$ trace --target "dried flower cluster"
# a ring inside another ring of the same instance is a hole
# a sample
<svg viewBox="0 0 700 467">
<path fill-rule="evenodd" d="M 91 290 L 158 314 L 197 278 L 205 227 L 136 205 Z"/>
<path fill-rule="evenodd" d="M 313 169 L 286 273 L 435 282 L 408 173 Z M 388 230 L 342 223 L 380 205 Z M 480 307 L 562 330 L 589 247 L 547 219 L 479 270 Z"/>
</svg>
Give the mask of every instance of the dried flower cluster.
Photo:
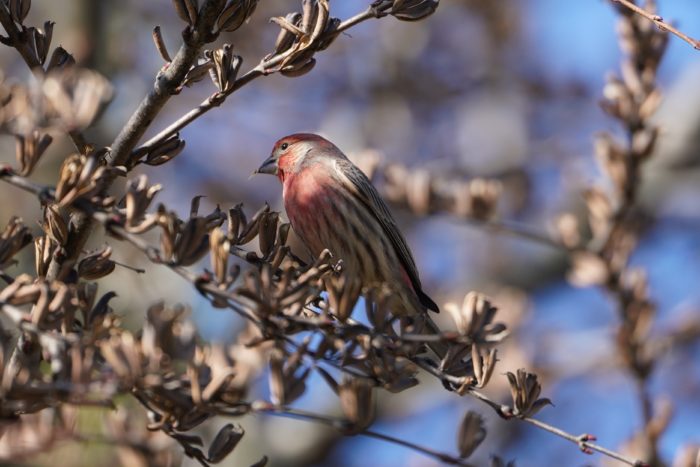
<svg viewBox="0 0 700 467">
<path fill-rule="evenodd" d="M 419 370 L 438 379 L 448 391 L 477 398 L 502 416 L 532 423 L 575 442 L 585 451 L 611 452 L 531 418 L 550 401 L 542 397 L 538 376 L 523 369 L 506 373 L 512 396 L 512 407 L 495 402 L 480 392 L 496 375 L 497 347 L 508 334 L 505 325 L 496 319 L 496 309 L 484 295 L 469 292 L 462 303 L 444 306 L 457 331 L 425 334 L 420 322 L 402 323 L 400 305 L 388 284 L 365 289 L 326 253 L 309 265 L 295 256 L 287 243 L 290 226 L 266 205 L 249 217 L 241 205 L 200 215 L 198 197 L 194 197 L 186 219 L 154 199 L 162 186 L 150 184 L 146 176 L 130 174 L 140 164 L 159 166 L 173 160 L 186 146 L 178 131 L 256 78 L 273 73 L 296 78 L 314 69 L 315 55 L 329 47 L 345 30 L 365 20 L 389 15 L 408 22 L 426 18 L 438 8 L 438 0 L 376 0 L 363 12 L 345 21 L 332 17 L 329 0 L 301 0 L 300 10 L 271 19 L 280 29 L 273 51 L 247 72 L 241 74 L 243 62 L 230 44 L 205 51 L 221 32 L 241 29 L 256 9 L 257 0 L 173 0 L 174 11 L 185 24 L 178 53 L 170 55 L 158 26 L 152 31 L 156 49 L 167 65 L 161 69 L 151 90 L 109 147 L 95 147 L 80 133 L 98 117 L 113 96 L 108 80 L 93 71 L 79 68 L 62 47 L 50 48 L 54 24 L 48 20 L 41 29 L 24 24 L 30 9 L 30 0 L 0 0 L 0 22 L 6 31 L 0 42 L 17 50 L 41 84 L 34 88 L 0 82 L 0 129 L 17 140 L 17 168 L 0 168 L 0 180 L 36 195 L 41 215 L 41 232 L 35 236 L 20 218 L 12 218 L 0 235 L 0 317 L 0 458 L 19 460 L 49 449 L 62 440 L 115 445 L 123 465 L 168 465 L 183 455 L 206 465 L 217 463 L 233 452 L 246 433 L 238 424 L 226 424 L 207 442 L 194 430 L 218 416 L 237 417 L 252 413 L 293 416 L 332 426 L 345 434 L 358 434 L 395 442 L 451 464 L 463 465 L 487 436 L 482 417 L 469 410 L 459 427 L 455 456 L 372 431 L 378 391 L 397 393 L 419 384 Z M 593 240 L 583 247 L 570 224 L 565 242 L 599 267 L 592 275 L 576 263 L 577 275 L 606 286 L 621 297 L 623 321 L 619 339 L 631 367 L 642 380 L 651 371 L 641 341 L 652 313 L 643 276 L 625 268 L 634 241 L 633 204 L 640 163 L 652 152 L 658 131 L 646 121 L 659 101 L 653 78 L 665 44 L 663 36 L 631 15 L 624 16 L 623 43 L 630 54 L 621 79 L 611 79 L 606 89 L 605 110 L 625 124 L 632 143 L 624 147 L 609 136 L 600 138 L 598 153 L 615 189 L 611 196 L 594 189 L 588 195 Z M 211 345 L 201 340 L 184 306 L 144 305 L 145 321 L 140 331 L 128 331 L 114 302 L 115 291 L 99 291 L 98 282 L 118 268 L 109 243 L 92 252 L 83 246 L 101 225 L 108 238 L 128 242 L 155 264 L 176 272 L 214 307 L 233 311 L 247 320 L 247 327 L 230 346 Z M 478 179 L 467 182 L 447 181 L 392 165 L 384 170 L 387 198 L 420 214 L 441 211 L 485 221 L 493 214 L 501 189 L 499 182 Z M 139 141 L 167 101 L 187 86 L 195 86 L 208 74 L 216 87 L 210 98 L 137 148 Z M 54 188 L 27 179 L 58 132 L 68 133 L 77 151 L 65 154 Z M 342 418 L 298 410 L 290 406 L 306 392 L 309 376 L 318 374 L 337 397 Z M 80 406 L 108 407 L 101 433 L 83 433 L 72 423 Z M 8 274 L 16 256 L 34 243 L 33 274 Z M 250 400 L 251 383 L 265 370 L 269 375 L 270 401 Z M 126 416 L 125 395 L 142 407 L 143 423 Z M 112 185 L 118 175 L 130 179 L 121 193 Z M 210 269 L 197 269 L 208 254 Z M 616 455 L 632 466 L 636 461 Z M 492 465 L 507 465 L 497 457 Z"/>
<path fill-rule="evenodd" d="M 495 179 L 475 178 L 467 181 L 435 175 L 424 169 L 412 170 L 396 163 L 385 166 L 379 164 L 380 155 L 373 151 L 366 151 L 353 155 L 354 162 L 371 178 L 382 179 L 383 196 L 394 205 L 407 208 L 417 215 L 426 215 L 445 212 L 459 218 L 486 221 L 494 218 L 503 187 L 501 182 Z"/>
<path fill-rule="evenodd" d="M 602 109 L 619 123 L 626 133 L 624 142 L 607 132 L 597 136 L 595 143 L 596 157 L 609 187 L 593 186 L 585 192 L 590 238 L 584 241 L 577 219 L 571 214 L 564 215 L 558 221 L 557 225 L 562 243 L 571 250 L 572 268 L 569 275 L 570 282 L 578 286 L 601 286 L 609 292 L 617 304 L 621 320 L 617 335 L 616 343 L 624 362 L 640 385 L 640 399 L 645 425 L 642 430 L 643 446 L 633 454 L 650 462 L 653 466 L 659 462 L 657 442 L 667 423 L 654 418 L 652 403 L 644 387 L 653 369 L 654 361 L 648 349 L 649 335 L 656 307 L 649 296 L 645 270 L 629 267 L 629 259 L 634 250 L 641 226 L 640 215 L 636 208 L 637 193 L 641 184 L 641 167 L 654 153 L 660 128 L 649 120 L 661 103 L 661 93 L 656 83 L 657 71 L 667 46 L 668 36 L 647 19 L 620 4 L 618 28 L 620 46 L 625 55 L 621 64 L 621 75 L 609 75 L 603 91 Z M 648 2 L 652 11 L 654 2 Z"/>
</svg>

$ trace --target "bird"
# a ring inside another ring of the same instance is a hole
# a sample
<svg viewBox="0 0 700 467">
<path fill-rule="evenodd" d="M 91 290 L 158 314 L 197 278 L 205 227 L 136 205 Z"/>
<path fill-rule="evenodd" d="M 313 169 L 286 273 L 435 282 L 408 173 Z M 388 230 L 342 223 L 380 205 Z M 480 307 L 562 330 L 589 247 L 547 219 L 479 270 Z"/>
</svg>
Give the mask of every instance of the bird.
<svg viewBox="0 0 700 467">
<path fill-rule="evenodd" d="M 440 330 L 427 316 L 427 310 L 439 312 L 437 304 L 424 292 L 414 258 L 408 245 L 384 201 L 369 179 L 335 144 L 316 134 L 296 133 L 279 139 L 275 144 L 270 155 L 254 173 L 275 175 L 281 183 L 284 206 L 292 228 L 315 259 L 327 248 L 335 260 L 342 260 L 343 271 L 348 275 L 359 278 L 363 286 L 386 284 L 396 293 L 402 306 L 391 312 L 400 317 L 423 317 L 419 322 L 427 325 L 434 333 Z"/>
</svg>

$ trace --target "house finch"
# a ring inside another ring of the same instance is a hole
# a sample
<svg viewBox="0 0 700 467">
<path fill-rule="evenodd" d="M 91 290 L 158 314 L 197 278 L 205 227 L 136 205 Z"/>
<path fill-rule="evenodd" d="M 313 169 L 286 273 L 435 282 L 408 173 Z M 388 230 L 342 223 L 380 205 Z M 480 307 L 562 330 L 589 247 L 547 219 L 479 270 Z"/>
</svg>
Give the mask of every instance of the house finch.
<svg viewBox="0 0 700 467">
<path fill-rule="evenodd" d="M 398 296 L 402 309 L 393 311 L 397 316 L 411 317 L 415 326 L 420 322 L 428 325 L 434 332 L 438 329 L 427 316 L 426 309 L 438 312 L 438 307 L 423 291 L 413 256 L 386 205 L 366 175 L 353 164 L 334 144 L 316 134 L 294 134 L 281 139 L 275 145 L 269 158 L 255 172 L 276 175 L 282 183 L 284 204 L 293 229 L 315 258 L 325 249 L 329 250 L 335 259 L 342 259 L 345 274 L 358 278 L 364 286 L 387 283 Z M 425 319 L 415 319 L 416 315 Z"/>
</svg>

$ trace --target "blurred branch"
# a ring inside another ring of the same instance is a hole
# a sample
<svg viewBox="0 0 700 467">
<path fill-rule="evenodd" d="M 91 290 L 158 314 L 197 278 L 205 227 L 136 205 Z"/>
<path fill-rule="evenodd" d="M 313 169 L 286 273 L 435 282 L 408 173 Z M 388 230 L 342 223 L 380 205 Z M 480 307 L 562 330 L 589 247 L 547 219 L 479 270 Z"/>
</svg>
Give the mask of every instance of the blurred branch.
<svg viewBox="0 0 700 467">
<path fill-rule="evenodd" d="M 423 168 L 412 169 L 400 164 L 380 165 L 380 156 L 374 151 L 366 151 L 353 155 L 353 160 L 370 179 L 382 179 L 384 183 L 380 185 L 383 198 L 400 208 L 407 209 L 417 216 L 422 216 L 447 213 L 451 222 L 458 224 L 465 223 L 488 231 L 525 239 L 552 248 L 572 252 L 575 248 L 543 232 L 538 231 L 530 226 L 511 221 L 496 219 L 496 211 L 503 187 L 500 180 L 477 177 L 465 180 L 434 174 Z"/>
<path fill-rule="evenodd" d="M 10 14 L 9 7 L 6 2 L 0 2 L 0 22 L 8 35 L 2 42 L 16 49 L 34 75 L 38 80 L 42 80 L 45 73 L 40 60 L 34 48 L 31 46 L 29 41 L 34 39 L 29 37 L 29 32 L 22 24 L 22 30 L 18 29 Z M 83 154 L 87 152 L 88 144 L 85 138 L 81 132 L 77 130 L 70 130 L 68 134 L 79 152 Z"/>
<path fill-rule="evenodd" d="M 639 15 L 640 15 L 652 22 L 660 29 L 676 36 L 691 45 L 695 50 L 700 50 L 700 40 L 695 39 L 682 32 L 673 26 L 665 22 L 661 16 L 651 13 L 636 5 L 633 1 L 627 0 L 609 0 L 613 3 L 617 3 Z"/>
<path fill-rule="evenodd" d="M 680 349 L 697 343 L 700 339 L 700 319 L 696 318 L 691 318 L 682 323 L 675 328 L 658 337 L 651 342 L 649 346 L 649 350 L 652 355 L 652 358 L 656 359 L 669 352 L 676 349 Z"/>
<path fill-rule="evenodd" d="M 261 401 L 257 401 L 250 404 L 250 408 L 254 412 L 319 423 L 330 426 L 346 434 L 363 436 L 377 439 L 411 449 L 438 460 L 447 464 L 468 467 L 473 465 L 460 458 L 441 452 L 437 451 L 425 446 L 410 442 L 385 434 L 370 430 L 353 431 L 353 427 L 347 420 L 297 409 L 281 406 L 277 406 Z"/>
</svg>

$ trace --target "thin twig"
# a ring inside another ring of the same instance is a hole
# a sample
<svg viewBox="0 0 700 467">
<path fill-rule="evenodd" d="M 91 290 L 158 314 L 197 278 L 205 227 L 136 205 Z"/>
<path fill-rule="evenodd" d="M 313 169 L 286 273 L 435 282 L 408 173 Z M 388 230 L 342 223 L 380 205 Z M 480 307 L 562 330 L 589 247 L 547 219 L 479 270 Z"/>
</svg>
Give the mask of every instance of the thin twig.
<svg viewBox="0 0 700 467">
<path fill-rule="evenodd" d="M 483 219 L 471 217 L 467 218 L 462 217 L 458 218 L 450 215 L 449 219 L 452 223 L 459 224 L 466 224 L 477 227 L 482 228 L 487 231 L 511 236 L 528 240 L 535 243 L 552 248 L 569 252 L 575 251 L 568 247 L 562 243 L 544 233 L 539 232 L 528 226 L 520 223 L 501 220 Z"/>
<path fill-rule="evenodd" d="M 682 32 L 673 26 L 663 21 L 662 17 L 656 14 L 651 13 L 638 6 L 630 0 L 609 0 L 613 3 L 617 3 L 642 16 L 653 22 L 658 28 L 674 35 L 691 45 L 695 50 L 700 50 L 700 40 L 695 39 Z"/>
<path fill-rule="evenodd" d="M 576 436 L 536 419 L 528 417 L 522 417 L 520 419 L 535 426 L 572 442 L 578 445 L 582 451 L 586 452 L 587 449 L 598 452 L 612 458 L 631 466 L 638 467 L 648 466 L 645 462 L 631 458 L 605 448 L 596 444 L 592 443 L 588 440 L 596 438 L 587 434 Z"/>
<path fill-rule="evenodd" d="M 301 420 L 322 423 L 337 429 L 342 433 L 348 431 L 352 426 L 348 421 L 341 419 L 328 416 L 282 406 L 276 406 L 266 403 L 252 403 L 250 409 L 254 412 L 279 416 Z M 351 432 L 352 435 L 356 435 L 374 438 L 394 444 L 403 446 L 445 463 L 467 467 L 473 466 L 460 458 L 424 446 L 371 430 L 364 430 L 357 432 Z"/>
</svg>

